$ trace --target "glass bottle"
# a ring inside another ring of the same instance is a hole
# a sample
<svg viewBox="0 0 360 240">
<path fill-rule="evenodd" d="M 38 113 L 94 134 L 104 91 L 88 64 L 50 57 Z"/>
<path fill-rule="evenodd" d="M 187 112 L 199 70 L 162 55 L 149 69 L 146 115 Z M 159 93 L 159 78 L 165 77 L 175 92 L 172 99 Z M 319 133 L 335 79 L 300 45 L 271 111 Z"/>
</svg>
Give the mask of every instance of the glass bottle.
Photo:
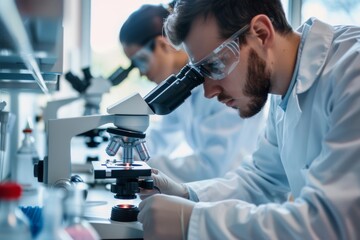
<svg viewBox="0 0 360 240">
<path fill-rule="evenodd" d="M 23 129 L 24 137 L 21 145 L 17 152 L 17 160 L 15 164 L 16 165 L 15 169 L 16 169 L 14 180 L 15 178 L 17 182 L 22 185 L 24 191 L 33 191 L 38 189 L 39 184 L 33 173 L 34 169 L 34 164 L 38 162 L 39 160 L 38 154 L 36 149 L 34 137 L 32 135 L 33 131 L 28 121 L 26 127 Z"/>
<path fill-rule="evenodd" d="M 31 235 L 30 226 L 28 219 L 18 207 L 18 201 L 21 195 L 22 190 L 20 185 L 16 183 L 9 182 L 0 183 L 0 239 L 13 240 L 28 240 L 32 239 Z"/>
<path fill-rule="evenodd" d="M 59 189 L 46 189 L 44 196 L 44 203 L 42 211 L 43 221 L 43 227 L 39 234 L 36 238 L 36 240 L 70 240 L 72 239 L 67 233 L 64 229 L 62 222 L 63 222 L 63 202 L 64 192 Z"/>
<path fill-rule="evenodd" d="M 100 239 L 99 235 L 91 225 L 90 223 L 86 221 L 83 217 L 84 210 L 85 198 L 87 188 L 86 184 L 82 183 L 77 183 L 74 188 L 67 192 L 67 196 L 64 202 L 64 206 L 65 208 L 64 212 L 65 222 L 65 229 L 70 236 L 75 240 L 96 240 Z"/>
</svg>

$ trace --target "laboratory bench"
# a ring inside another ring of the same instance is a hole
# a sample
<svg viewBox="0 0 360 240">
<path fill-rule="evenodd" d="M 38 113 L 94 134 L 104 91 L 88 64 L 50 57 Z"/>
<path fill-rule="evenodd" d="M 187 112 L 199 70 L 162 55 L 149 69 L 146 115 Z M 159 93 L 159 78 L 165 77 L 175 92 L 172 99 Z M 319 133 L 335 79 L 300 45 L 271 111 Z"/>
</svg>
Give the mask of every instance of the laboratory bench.
<svg viewBox="0 0 360 240">
<path fill-rule="evenodd" d="M 104 184 L 98 184 L 89 188 L 85 205 L 84 217 L 96 230 L 102 239 L 142 239 L 143 236 L 141 223 L 137 222 L 118 222 L 110 220 L 111 210 L 113 206 L 120 204 L 125 204 L 138 205 L 141 199 L 125 200 L 114 199 L 114 194 L 110 192 Z M 22 197 L 19 202 L 19 206 L 24 207 L 42 207 L 43 203 L 43 196 L 46 189 L 42 186 L 35 192 L 24 192 Z"/>
<path fill-rule="evenodd" d="M 96 148 L 91 149 L 87 148 L 84 142 L 84 138 L 78 137 L 74 137 L 71 142 L 72 175 L 79 175 L 89 187 L 85 205 L 84 217 L 95 229 L 99 234 L 102 239 L 142 239 L 142 224 L 136 221 L 134 222 L 118 222 L 110 220 L 111 212 L 113 206 L 121 204 L 126 204 L 138 206 L 140 200 L 139 198 L 130 200 L 116 199 L 114 197 L 114 193 L 110 192 L 109 187 L 109 183 L 117 181 L 114 179 L 103 179 L 95 180 L 91 170 L 92 169 L 91 164 L 86 160 L 90 156 L 98 156 L 99 160 L 103 160 L 108 157 L 105 152 L 105 150 L 107 143 L 105 142 Z M 32 207 L 37 206 L 42 207 L 45 188 L 43 184 L 40 184 L 40 186 L 36 192 L 24 192 L 22 197 L 19 202 L 19 206 L 26 207 Z"/>
</svg>

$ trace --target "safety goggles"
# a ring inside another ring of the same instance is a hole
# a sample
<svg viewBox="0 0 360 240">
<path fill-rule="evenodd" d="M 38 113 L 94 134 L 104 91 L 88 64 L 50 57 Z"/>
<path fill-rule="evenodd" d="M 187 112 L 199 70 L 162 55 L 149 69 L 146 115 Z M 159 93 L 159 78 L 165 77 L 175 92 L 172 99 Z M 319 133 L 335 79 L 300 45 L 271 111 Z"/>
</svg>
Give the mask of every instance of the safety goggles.
<svg viewBox="0 0 360 240">
<path fill-rule="evenodd" d="M 230 74 L 235 68 L 239 62 L 240 53 L 239 40 L 239 36 L 248 30 L 249 26 L 250 25 L 246 25 L 231 36 L 220 45 L 207 56 L 195 63 L 190 62 L 190 65 L 198 69 L 200 73 L 207 77 L 211 78 L 215 80 L 220 80 L 224 78 Z"/>
<path fill-rule="evenodd" d="M 131 57 L 131 60 L 135 67 L 137 67 L 141 73 L 142 74 L 144 74 L 148 72 L 150 64 L 150 60 L 153 54 L 153 49 L 152 45 L 154 44 L 154 39 L 152 39 L 149 41 L 139 50 Z"/>
</svg>

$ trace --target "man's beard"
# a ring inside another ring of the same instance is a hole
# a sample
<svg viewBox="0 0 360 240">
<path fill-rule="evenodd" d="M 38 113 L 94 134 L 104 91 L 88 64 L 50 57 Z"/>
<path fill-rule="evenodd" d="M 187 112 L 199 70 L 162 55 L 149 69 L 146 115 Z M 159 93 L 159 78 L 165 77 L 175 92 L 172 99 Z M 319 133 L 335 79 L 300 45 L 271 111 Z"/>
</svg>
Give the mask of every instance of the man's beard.
<svg viewBox="0 0 360 240">
<path fill-rule="evenodd" d="M 248 109 L 239 110 L 239 114 L 241 118 L 248 118 L 253 116 L 260 112 L 264 106 L 267 100 L 270 89 L 270 71 L 266 69 L 266 62 L 262 59 L 259 56 L 253 49 L 250 49 L 248 60 L 248 65 L 247 76 L 245 86 L 243 90 L 244 95 L 250 98 L 250 102 L 247 104 Z"/>
</svg>

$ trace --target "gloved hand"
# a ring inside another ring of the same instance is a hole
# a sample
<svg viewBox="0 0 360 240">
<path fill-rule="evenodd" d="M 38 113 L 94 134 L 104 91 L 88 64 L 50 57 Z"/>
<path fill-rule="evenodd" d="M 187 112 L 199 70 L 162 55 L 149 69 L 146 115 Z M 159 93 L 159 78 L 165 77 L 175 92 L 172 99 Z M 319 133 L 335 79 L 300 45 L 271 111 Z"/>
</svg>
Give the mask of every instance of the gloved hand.
<svg viewBox="0 0 360 240">
<path fill-rule="evenodd" d="M 189 199 L 189 195 L 187 187 L 184 184 L 176 182 L 163 173 L 156 169 L 152 169 L 152 180 L 153 178 L 155 188 L 151 190 L 143 189 L 140 190 L 139 196 L 142 200 L 152 195 L 157 193 L 161 193 L 169 195 L 172 195 L 184 198 Z"/>
<path fill-rule="evenodd" d="M 195 203 L 189 200 L 173 196 L 157 194 L 142 201 L 139 205 L 138 221 L 143 224 L 144 235 L 144 239 L 186 239 L 187 237 L 189 223 L 191 214 L 194 207 Z"/>
</svg>

